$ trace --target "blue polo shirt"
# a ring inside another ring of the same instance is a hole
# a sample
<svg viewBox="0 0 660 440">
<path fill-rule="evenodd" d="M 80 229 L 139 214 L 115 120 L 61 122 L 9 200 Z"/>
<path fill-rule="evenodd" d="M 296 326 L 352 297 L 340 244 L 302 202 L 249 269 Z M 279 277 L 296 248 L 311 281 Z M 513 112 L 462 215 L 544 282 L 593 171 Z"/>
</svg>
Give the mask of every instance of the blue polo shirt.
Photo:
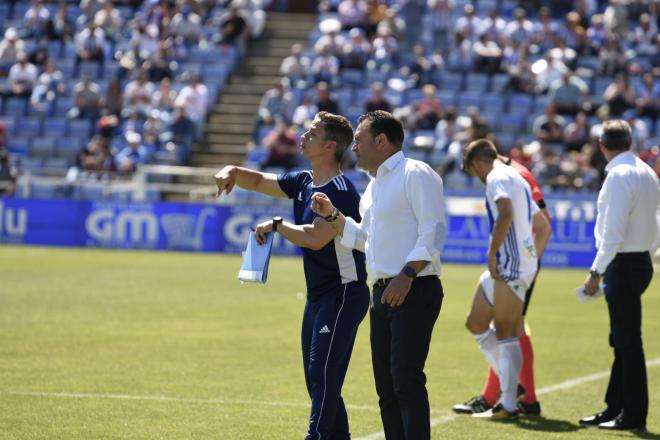
<svg viewBox="0 0 660 440">
<path fill-rule="evenodd" d="M 313 250 L 302 247 L 304 268 L 308 293 L 309 298 L 317 297 L 340 287 L 344 284 L 354 281 L 366 281 L 365 255 L 361 252 L 340 245 L 340 237 L 337 236 L 320 250 Z M 329 181 L 319 186 L 313 186 L 312 171 L 296 171 L 279 175 L 278 182 L 281 188 L 294 202 L 294 220 L 296 225 L 311 224 L 317 216 L 311 209 L 311 197 L 313 193 L 320 192 L 325 193 L 336 207 L 346 216 L 353 218 L 356 222 L 360 222 L 359 207 L 360 195 L 351 182 L 342 175 L 336 176 Z"/>
</svg>

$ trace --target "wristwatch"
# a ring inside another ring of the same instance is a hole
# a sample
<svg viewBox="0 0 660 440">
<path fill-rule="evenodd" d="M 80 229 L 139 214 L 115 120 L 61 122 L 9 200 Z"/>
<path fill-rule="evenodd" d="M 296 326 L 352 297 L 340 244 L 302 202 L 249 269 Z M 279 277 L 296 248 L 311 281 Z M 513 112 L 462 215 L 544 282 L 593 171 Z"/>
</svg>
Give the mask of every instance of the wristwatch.
<svg viewBox="0 0 660 440">
<path fill-rule="evenodd" d="M 414 279 L 417 277 L 417 273 L 413 267 L 407 265 L 402 269 L 401 273 L 408 277 L 412 279 Z"/>
<path fill-rule="evenodd" d="M 279 225 L 283 222 L 283 218 L 280 216 L 274 216 L 272 220 L 272 228 L 273 232 L 276 232 L 277 230 L 278 225 Z"/>
<path fill-rule="evenodd" d="M 333 210 L 329 216 L 323 217 L 323 219 L 330 223 L 331 223 L 337 220 L 338 217 L 340 212 L 339 211 L 335 206 L 333 209 Z"/>
</svg>

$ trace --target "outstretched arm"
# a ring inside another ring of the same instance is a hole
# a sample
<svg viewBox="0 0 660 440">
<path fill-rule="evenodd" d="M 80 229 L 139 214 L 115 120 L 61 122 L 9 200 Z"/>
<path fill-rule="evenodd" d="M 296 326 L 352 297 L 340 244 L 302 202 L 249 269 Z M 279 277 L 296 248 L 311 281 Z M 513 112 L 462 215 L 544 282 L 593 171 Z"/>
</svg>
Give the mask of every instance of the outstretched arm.
<svg viewBox="0 0 660 440">
<path fill-rule="evenodd" d="M 319 250 L 333 240 L 337 233 L 330 225 L 329 223 L 322 219 L 317 217 L 312 224 L 300 225 L 296 225 L 289 222 L 283 222 L 277 226 L 277 233 L 279 233 L 295 245 L 315 250 Z M 259 244 L 264 244 L 266 240 L 266 234 L 273 231 L 273 221 L 267 221 L 257 226 L 255 233 L 256 239 Z"/>
<path fill-rule="evenodd" d="M 232 191 L 235 185 L 247 190 L 255 191 L 275 197 L 288 198 L 287 194 L 281 189 L 276 174 L 261 172 L 242 167 L 234 166 L 230 165 L 223 168 L 215 175 L 215 182 L 218 189 L 217 198 L 224 192 L 228 194 Z"/>
</svg>

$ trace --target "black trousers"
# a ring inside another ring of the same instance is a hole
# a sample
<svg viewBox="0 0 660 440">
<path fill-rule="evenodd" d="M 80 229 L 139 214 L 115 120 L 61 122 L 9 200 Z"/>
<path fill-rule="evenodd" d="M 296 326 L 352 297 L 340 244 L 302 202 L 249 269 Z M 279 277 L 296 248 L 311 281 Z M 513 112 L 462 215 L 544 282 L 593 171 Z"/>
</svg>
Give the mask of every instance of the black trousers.
<svg viewBox="0 0 660 440">
<path fill-rule="evenodd" d="M 441 308 L 443 297 L 442 284 L 436 276 L 419 277 L 413 281 L 411 289 L 402 305 L 397 307 L 381 304 L 381 297 L 386 287 L 373 285 L 373 301 L 370 311 L 370 334 L 373 368 L 381 415 L 386 440 L 430 440 L 430 413 L 424 368 L 429 348 L 433 328 Z"/>
<path fill-rule="evenodd" d="M 647 377 L 641 331 L 642 312 L 641 307 L 641 296 L 650 284 L 653 276 L 653 267 L 649 252 L 619 253 L 609 265 L 603 277 L 603 281 L 610 319 L 610 344 L 614 349 L 614 360 L 605 399 L 608 409 L 615 413 L 622 411 L 624 419 L 633 424 L 642 426 L 646 424 L 648 409 L 648 392 Z"/>
</svg>

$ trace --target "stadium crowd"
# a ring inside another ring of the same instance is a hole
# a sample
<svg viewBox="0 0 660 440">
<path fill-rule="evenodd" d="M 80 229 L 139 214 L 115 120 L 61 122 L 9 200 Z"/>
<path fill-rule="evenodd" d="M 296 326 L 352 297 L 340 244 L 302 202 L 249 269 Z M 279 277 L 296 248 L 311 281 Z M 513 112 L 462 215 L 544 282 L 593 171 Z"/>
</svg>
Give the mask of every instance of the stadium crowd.
<svg viewBox="0 0 660 440">
<path fill-rule="evenodd" d="M 91 0 L 50 2 L 42 0 L 4 2 L 0 7 L 0 123 L 7 142 L 2 151 L 18 169 L 37 173 L 70 167 L 68 178 L 129 175 L 142 163 L 180 164 L 188 161 L 192 143 L 201 137 L 209 106 L 216 102 L 218 93 L 236 62 L 244 55 L 248 41 L 263 32 L 265 16 L 261 0 L 219 1 L 179 0 Z"/>
<path fill-rule="evenodd" d="M 342 0 L 321 2 L 319 24 L 311 36 L 308 48 L 295 44 L 281 65 L 282 82 L 264 95 L 255 126 L 254 139 L 258 147 L 250 158 L 266 167 L 300 167 L 296 150 L 279 144 L 264 126 L 277 126 L 276 131 L 287 134 L 286 145 L 292 143 L 318 110 L 337 111 L 355 122 L 360 113 L 376 109 L 391 110 L 406 123 L 408 156 L 428 161 L 447 179 L 448 187 L 470 185 L 470 180 L 460 169 L 461 151 L 468 142 L 485 136 L 494 141 L 500 150 L 531 168 L 545 189 L 598 190 L 603 179 L 605 162 L 597 143 L 603 122 L 611 117 L 623 117 L 634 127 L 636 152 L 660 174 L 660 155 L 657 120 L 660 103 L 660 46 L 658 1 L 484 1 L 425 0 L 413 1 Z M 354 166 L 355 160 L 348 157 L 344 168 Z"/>
</svg>

